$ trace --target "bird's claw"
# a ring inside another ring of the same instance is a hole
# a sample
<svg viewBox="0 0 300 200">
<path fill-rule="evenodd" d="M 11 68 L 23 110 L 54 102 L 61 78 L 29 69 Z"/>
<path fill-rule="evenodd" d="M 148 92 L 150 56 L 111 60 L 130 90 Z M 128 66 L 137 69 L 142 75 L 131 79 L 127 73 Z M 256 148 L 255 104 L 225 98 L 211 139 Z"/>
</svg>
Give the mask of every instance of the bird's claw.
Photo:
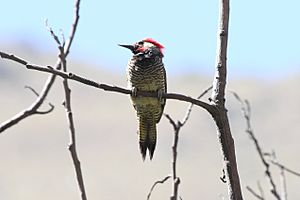
<svg viewBox="0 0 300 200">
<path fill-rule="evenodd" d="M 162 99 L 162 95 L 163 97 L 164 91 L 161 89 L 160 88 L 157 92 L 157 96 L 159 101 L 163 100 Z"/>
<path fill-rule="evenodd" d="M 138 97 L 137 96 L 137 89 L 138 88 L 134 87 L 133 86 L 131 96 L 134 98 Z"/>
</svg>

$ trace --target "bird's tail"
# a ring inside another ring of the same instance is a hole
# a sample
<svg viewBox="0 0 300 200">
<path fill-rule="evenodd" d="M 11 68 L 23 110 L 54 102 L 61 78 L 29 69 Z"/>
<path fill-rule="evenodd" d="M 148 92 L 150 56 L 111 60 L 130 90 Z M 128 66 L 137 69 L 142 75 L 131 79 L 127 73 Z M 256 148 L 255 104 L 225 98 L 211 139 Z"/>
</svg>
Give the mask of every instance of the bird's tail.
<svg viewBox="0 0 300 200">
<path fill-rule="evenodd" d="M 156 139 L 157 135 L 156 130 L 156 123 L 154 119 L 154 116 L 140 115 L 139 118 L 139 139 L 140 149 L 142 156 L 143 160 L 145 160 L 147 150 L 148 148 L 150 159 L 151 160 L 152 160 L 154 152 L 156 145 Z"/>
</svg>

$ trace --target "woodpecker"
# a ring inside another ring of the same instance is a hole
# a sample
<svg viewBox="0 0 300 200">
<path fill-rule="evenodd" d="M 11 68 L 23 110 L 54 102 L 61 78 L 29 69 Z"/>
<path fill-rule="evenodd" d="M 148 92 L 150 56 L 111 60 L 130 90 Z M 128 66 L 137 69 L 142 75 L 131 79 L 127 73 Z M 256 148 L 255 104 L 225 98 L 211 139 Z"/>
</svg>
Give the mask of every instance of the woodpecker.
<svg viewBox="0 0 300 200">
<path fill-rule="evenodd" d="M 148 149 L 150 160 L 152 160 L 156 144 L 157 135 L 156 124 L 160 121 L 166 102 L 167 101 L 161 97 L 163 93 L 167 92 L 166 73 L 162 60 L 163 58 L 163 45 L 150 38 L 147 38 L 132 45 L 118 45 L 129 49 L 133 54 L 127 65 L 127 73 L 126 71 L 128 88 L 132 90 L 131 101 L 135 110 L 139 125 L 138 136 L 139 134 L 139 145 L 143 160 L 145 160 L 147 149 Z M 137 91 L 157 92 L 157 97 L 144 97 L 136 95 Z"/>
</svg>

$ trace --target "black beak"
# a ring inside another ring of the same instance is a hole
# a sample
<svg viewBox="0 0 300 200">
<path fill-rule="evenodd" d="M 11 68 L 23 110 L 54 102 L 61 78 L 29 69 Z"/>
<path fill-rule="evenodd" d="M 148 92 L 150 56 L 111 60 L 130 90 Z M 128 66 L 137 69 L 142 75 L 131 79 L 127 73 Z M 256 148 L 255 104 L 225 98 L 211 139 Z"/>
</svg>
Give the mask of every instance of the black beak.
<svg viewBox="0 0 300 200">
<path fill-rule="evenodd" d="M 134 46 L 132 45 L 126 45 L 118 44 L 119 46 L 129 49 L 133 52 L 134 52 Z"/>
</svg>

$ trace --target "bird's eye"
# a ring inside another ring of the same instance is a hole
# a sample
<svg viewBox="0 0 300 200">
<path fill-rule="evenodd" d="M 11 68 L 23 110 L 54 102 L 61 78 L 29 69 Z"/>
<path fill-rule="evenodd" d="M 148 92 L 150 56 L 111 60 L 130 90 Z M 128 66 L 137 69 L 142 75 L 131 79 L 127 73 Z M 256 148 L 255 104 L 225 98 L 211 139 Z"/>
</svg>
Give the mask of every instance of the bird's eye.
<svg viewBox="0 0 300 200">
<path fill-rule="evenodd" d="M 137 43 L 140 45 L 144 45 L 142 44 L 145 42 L 141 41 Z"/>
</svg>

